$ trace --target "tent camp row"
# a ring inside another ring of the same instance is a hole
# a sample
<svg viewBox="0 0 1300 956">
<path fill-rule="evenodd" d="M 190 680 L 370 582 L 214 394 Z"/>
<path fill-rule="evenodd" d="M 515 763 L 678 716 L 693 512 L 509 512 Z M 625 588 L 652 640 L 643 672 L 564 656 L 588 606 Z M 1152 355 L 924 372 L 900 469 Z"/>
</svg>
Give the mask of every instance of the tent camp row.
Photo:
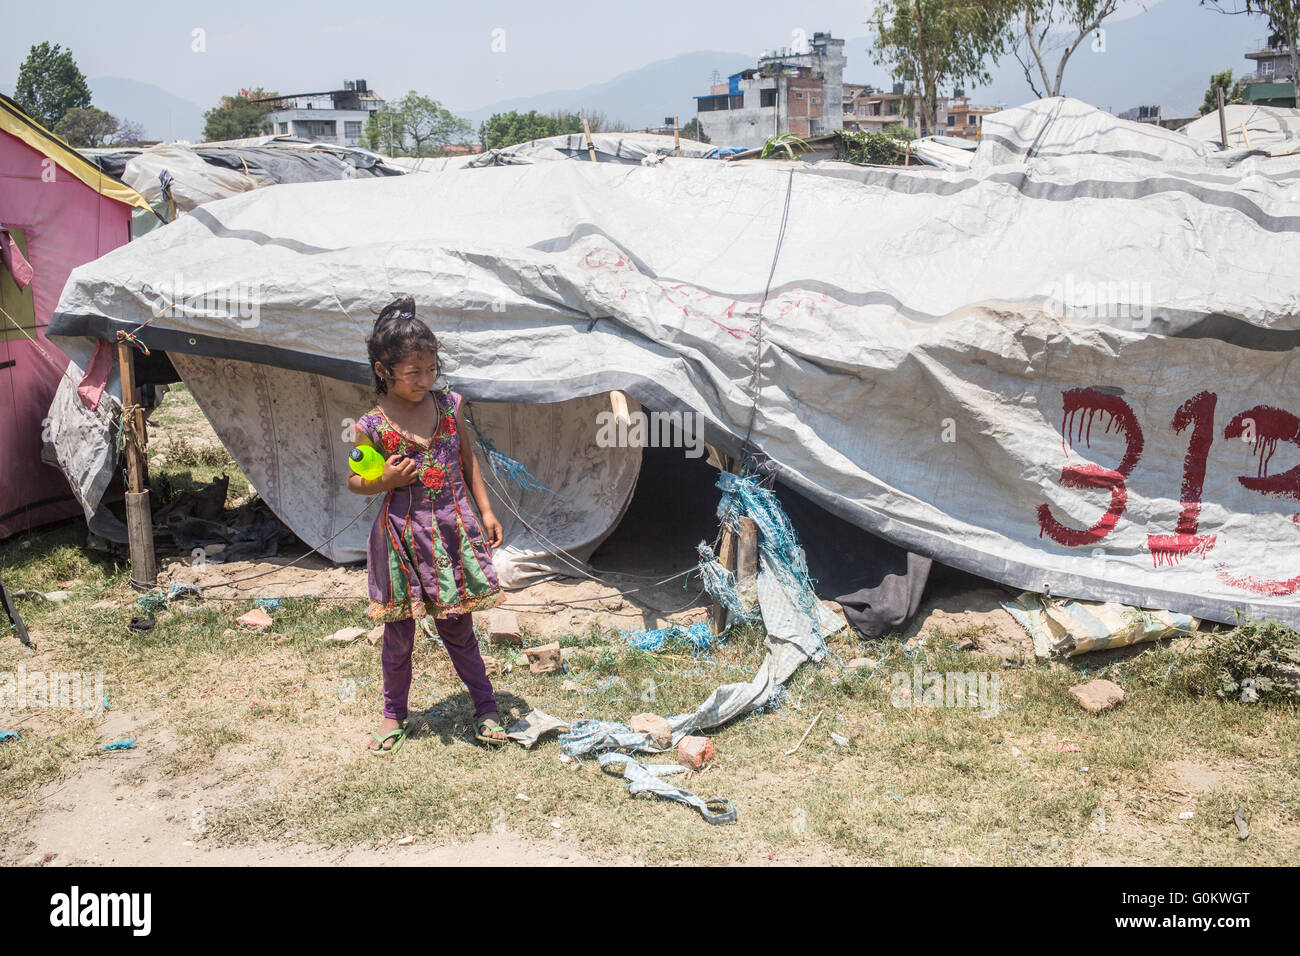
<svg viewBox="0 0 1300 956">
<path fill-rule="evenodd" d="M 50 327 L 81 372 L 119 329 L 168 354 L 225 443 L 270 506 L 307 543 L 339 561 L 360 558 L 370 517 L 344 488 L 347 424 L 372 404 L 364 341 L 378 306 L 407 291 L 444 343 L 447 380 L 474 402 L 481 430 L 553 491 L 520 494 L 499 562 L 515 584 L 554 570 L 558 546 L 583 558 L 617 523 L 636 484 L 640 450 L 598 446 L 593 421 L 617 389 L 648 408 L 700 417 L 709 443 L 730 454 L 754 453 L 776 479 L 826 511 L 898 548 L 1028 591 L 1162 608 L 1228 622 L 1240 611 L 1300 624 L 1300 379 L 1295 358 L 1300 340 L 1300 164 L 1284 127 L 1278 143 L 1229 146 L 1115 118 L 1075 100 L 1052 98 L 989 117 L 970 169 L 852 167 L 839 163 L 701 161 L 440 163 L 406 176 L 279 185 L 215 200 L 73 272 Z M 92 438 L 114 409 L 111 368 L 97 413 L 66 383 L 50 408 L 53 447 L 90 514 L 114 449 Z"/>
</svg>

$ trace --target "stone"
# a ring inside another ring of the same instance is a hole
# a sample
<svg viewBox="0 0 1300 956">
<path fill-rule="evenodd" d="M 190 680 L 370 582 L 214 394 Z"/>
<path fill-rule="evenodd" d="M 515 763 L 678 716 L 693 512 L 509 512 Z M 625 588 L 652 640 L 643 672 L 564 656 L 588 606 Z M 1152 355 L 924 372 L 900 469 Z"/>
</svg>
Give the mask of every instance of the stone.
<svg viewBox="0 0 1300 956">
<path fill-rule="evenodd" d="M 522 646 L 523 641 L 517 616 L 513 611 L 501 609 L 493 609 L 488 616 L 488 625 L 489 643 L 494 644 L 500 644 Z"/>
<path fill-rule="evenodd" d="M 489 676 L 504 672 L 502 665 L 496 658 L 484 654 L 482 657 L 485 669 L 485 673 Z"/>
<path fill-rule="evenodd" d="M 269 614 L 261 608 L 255 608 L 237 619 L 236 623 L 243 627 L 259 630 L 264 630 L 268 629 L 273 625 L 273 621 Z"/>
<path fill-rule="evenodd" d="M 563 666 L 560 646 L 558 642 L 551 643 L 530 648 L 526 648 L 524 652 L 529 661 L 530 672 L 534 674 L 552 674 L 562 672 Z"/>
<path fill-rule="evenodd" d="M 635 733 L 648 733 L 656 746 L 662 749 L 666 749 L 671 746 L 672 731 L 671 727 L 663 717 L 650 713 L 641 713 L 632 717 L 628 723 L 629 729 Z"/>
<path fill-rule="evenodd" d="M 715 748 L 710 739 L 696 736 L 686 736 L 678 743 L 678 762 L 692 770 L 700 770 L 706 762 L 716 754 Z"/>
<path fill-rule="evenodd" d="M 1099 679 L 1080 685 L 1076 685 L 1069 688 L 1070 693 L 1083 709 L 1094 713 L 1104 711 L 1115 706 L 1125 699 L 1126 693 L 1120 686 L 1108 680 Z"/>
<path fill-rule="evenodd" d="M 849 661 L 847 665 L 847 669 L 855 669 L 861 667 L 874 667 L 877 663 L 874 659 L 866 657 L 858 657 Z"/>
<path fill-rule="evenodd" d="M 323 641 L 333 643 L 351 643 L 366 633 L 365 628 L 355 626 L 340 629 L 327 637 L 323 638 Z"/>
<path fill-rule="evenodd" d="M 57 603 L 62 602 L 67 600 L 69 596 L 68 592 L 64 591 L 54 591 L 52 592 L 48 592 L 43 595 L 46 601 Z"/>
<path fill-rule="evenodd" d="M 382 640 L 384 633 L 385 625 L 381 623 L 372 628 L 367 635 L 367 639 L 371 645 L 376 645 Z"/>
<path fill-rule="evenodd" d="M 576 682 L 569 680 L 565 680 L 561 686 L 562 690 L 567 691 L 580 692 L 583 688 Z"/>
</svg>

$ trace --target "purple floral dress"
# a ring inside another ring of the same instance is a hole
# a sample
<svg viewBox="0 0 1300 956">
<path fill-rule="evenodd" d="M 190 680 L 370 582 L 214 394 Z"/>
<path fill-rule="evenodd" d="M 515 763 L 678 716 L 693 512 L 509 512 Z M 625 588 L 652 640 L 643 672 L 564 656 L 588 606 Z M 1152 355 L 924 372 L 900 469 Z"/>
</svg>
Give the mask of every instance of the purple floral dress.
<svg viewBox="0 0 1300 956">
<path fill-rule="evenodd" d="M 442 618 L 491 608 L 504 599 L 484 535 L 473 510 L 460 463 L 456 413 L 463 398 L 446 387 L 430 392 L 439 409 L 437 430 L 427 445 L 404 437 L 378 406 L 360 418 L 355 426 L 386 457 L 401 453 L 415 462 L 420 477 L 415 483 L 388 492 L 372 529 L 368 545 L 369 618 L 386 622 L 430 616 Z"/>
</svg>

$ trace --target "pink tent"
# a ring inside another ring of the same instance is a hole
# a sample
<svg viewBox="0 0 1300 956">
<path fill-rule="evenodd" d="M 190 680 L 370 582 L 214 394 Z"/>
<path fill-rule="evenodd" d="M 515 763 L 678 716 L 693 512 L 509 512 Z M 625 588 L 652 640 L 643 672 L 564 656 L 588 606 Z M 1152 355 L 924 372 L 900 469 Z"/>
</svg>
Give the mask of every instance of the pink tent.
<svg viewBox="0 0 1300 956">
<path fill-rule="evenodd" d="M 4 453 L 3 480 L 0 484 L 0 539 L 58 519 L 82 513 L 59 469 L 41 463 L 42 425 L 61 375 L 68 374 L 68 358 L 45 339 L 45 330 L 70 271 L 129 241 L 132 207 L 149 208 L 136 192 L 104 173 L 22 112 L 12 101 L 0 95 L 0 311 L 0 447 Z"/>
</svg>

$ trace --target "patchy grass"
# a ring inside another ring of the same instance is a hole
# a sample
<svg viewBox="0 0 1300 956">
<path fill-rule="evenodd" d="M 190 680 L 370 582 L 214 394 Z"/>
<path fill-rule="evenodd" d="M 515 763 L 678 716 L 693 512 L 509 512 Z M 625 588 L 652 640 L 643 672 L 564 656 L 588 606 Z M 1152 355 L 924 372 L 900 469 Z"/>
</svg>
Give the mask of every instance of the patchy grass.
<svg viewBox="0 0 1300 956">
<path fill-rule="evenodd" d="M 701 772 L 677 780 L 703 797 L 730 797 L 741 813 L 735 825 L 708 827 L 687 807 L 651 798 L 631 800 L 621 779 L 604 775 L 591 760 L 562 762 L 556 740 L 491 752 L 472 743 L 472 704 L 437 642 L 417 638 L 411 704 L 415 731 L 398 754 L 377 759 L 364 750 L 364 736 L 379 723 L 379 651 L 363 639 L 343 647 L 320 640 L 343 626 L 365 623 L 361 601 L 284 600 L 267 635 L 238 630 L 234 621 L 250 604 L 211 601 L 174 604 L 146 634 L 126 628 L 136 609 L 125 566 L 83 552 L 84 527 L 72 522 L 0 544 L 0 572 L 12 589 L 69 590 L 68 601 L 20 605 L 41 650 L 35 656 L 11 638 L 0 641 L 0 675 L 24 667 L 103 672 L 112 710 L 100 721 L 59 709 L 0 712 L 0 729 L 18 729 L 24 739 L 0 744 L 0 845 L 16 837 L 40 807 L 40 788 L 69 779 L 96 756 L 104 719 L 134 720 L 147 729 L 136 765 L 175 779 L 177 790 L 204 792 L 210 781 L 247 781 L 245 796 L 211 796 L 203 841 L 314 841 L 335 846 L 384 845 L 409 834 L 447 841 L 506 829 L 544 841 L 559 833 L 595 858 L 724 863 L 767 858 L 917 864 L 1286 864 L 1300 852 L 1300 736 L 1293 702 L 1216 695 L 1217 675 L 1236 641 L 1258 649 L 1289 646 L 1295 634 L 1248 622 L 1232 631 L 1019 667 L 957 649 L 965 633 L 928 632 L 919 642 L 834 640 L 825 666 L 806 664 L 790 679 L 778 706 L 711 731 L 719 756 Z M 520 666 L 493 678 L 505 719 L 539 708 L 558 716 L 624 719 L 644 710 L 670 715 L 693 708 L 720 684 L 750 679 L 764 654 L 762 628 L 741 629 L 708 656 L 637 652 L 595 625 L 560 640 L 570 650 L 565 676 L 537 676 Z M 985 694 L 974 706 L 928 706 L 926 676 L 983 674 Z M 1103 714 L 1085 714 L 1068 695 L 1070 685 L 1105 676 L 1128 690 L 1126 702 Z M 1250 840 L 1238 842 L 1230 819 L 1240 808 L 1250 820 Z M 165 460 L 160 475 L 179 482 L 199 472 Z M 849 669 L 839 662 L 867 656 L 875 665 Z M 171 751 L 151 750 L 165 735 L 177 743 Z"/>
</svg>

